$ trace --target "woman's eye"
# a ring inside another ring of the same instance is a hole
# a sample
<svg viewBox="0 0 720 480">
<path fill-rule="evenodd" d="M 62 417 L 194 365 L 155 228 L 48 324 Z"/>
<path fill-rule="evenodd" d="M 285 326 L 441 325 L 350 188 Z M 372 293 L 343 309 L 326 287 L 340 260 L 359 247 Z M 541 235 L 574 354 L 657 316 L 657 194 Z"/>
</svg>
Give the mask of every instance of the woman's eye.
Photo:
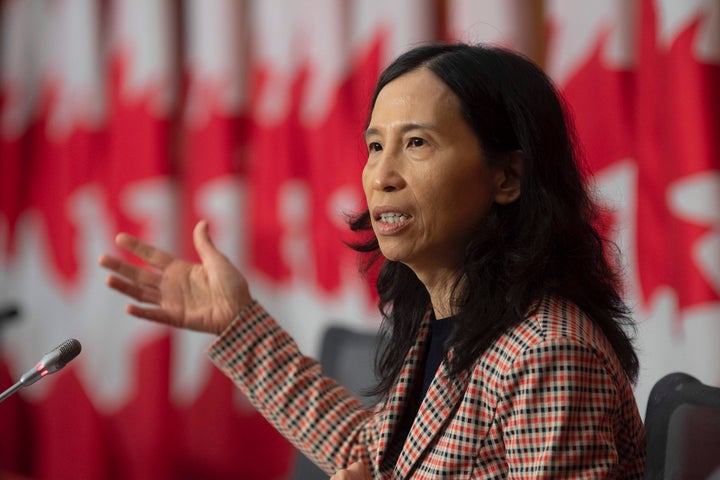
<svg viewBox="0 0 720 480">
<path fill-rule="evenodd" d="M 368 145 L 368 150 L 371 152 L 381 151 L 382 150 L 382 146 L 380 143 L 376 142 L 370 142 Z"/>
<path fill-rule="evenodd" d="M 408 145 L 414 147 L 420 147 L 424 145 L 425 145 L 425 143 L 424 139 L 417 137 L 411 137 L 409 141 Z"/>
</svg>

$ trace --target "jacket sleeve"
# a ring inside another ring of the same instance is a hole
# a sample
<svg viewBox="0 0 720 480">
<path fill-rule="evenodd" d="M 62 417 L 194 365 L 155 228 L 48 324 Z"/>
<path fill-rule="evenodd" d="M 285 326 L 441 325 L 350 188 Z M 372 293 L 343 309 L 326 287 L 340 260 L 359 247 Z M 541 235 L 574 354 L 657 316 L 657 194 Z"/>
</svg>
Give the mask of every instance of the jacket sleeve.
<svg viewBox="0 0 720 480">
<path fill-rule="evenodd" d="M 620 374 L 613 363 L 591 347 L 567 338 L 546 339 L 519 353 L 506 377 L 497 412 L 501 421 L 508 465 L 509 478 L 553 479 L 558 478 L 642 478 L 642 454 L 630 455 L 622 449 L 635 448 L 636 443 L 628 440 L 643 434 L 641 425 L 625 424 L 622 419 L 635 418 L 625 413 L 624 409 L 635 408 L 631 390 L 624 389 L 614 376 Z M 637 465 L 622 465 L 623 459 L 638 458 Z"/>
<path fill-rule="evenodd" d="M 326 472 L 330 474 L 359 460 L 369 465 L 373 443 L 370 425 L 373 415 L 372 411 L 367 409 L 343 387 L 323 375 L 319 363 L 301 354 L 295 342 L 257 302 L 253 302 L 233 322 L 210 347 L 208 354 L 215 365 L 236 384 L 261 414 L 282 434 Z"/>
</svg>

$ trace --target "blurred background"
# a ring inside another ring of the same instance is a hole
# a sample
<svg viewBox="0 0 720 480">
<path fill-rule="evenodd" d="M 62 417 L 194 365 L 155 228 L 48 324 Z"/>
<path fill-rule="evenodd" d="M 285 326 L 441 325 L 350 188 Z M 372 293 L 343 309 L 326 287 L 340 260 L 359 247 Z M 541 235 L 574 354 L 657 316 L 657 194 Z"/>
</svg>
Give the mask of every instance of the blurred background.
<svg viewBox="0 0 720 480">
<path fill-rule="evenodd" d="M 402 50 L 433 39 L 499 43 L 523 52 L 545 68 L 563 92 L 573 116 L 599 199 L 608 209 L 608 226 L 622 253 L 627 297 L 635 312 L 642 373 L 635 393 L 643 414 L 651 385 L 665 373 L 681 370 L 715 386 L 720 383 L 720 0 L 0 0 L 0 391 L 8 388 L 48 350 L 71 336 L 83 343 L 83 353 L 67 368 L 0 403 L 0 477 L 46 479 L 290 479 L 299 457 L 204 357 L 211 336 L 170 330 L 125 316 L 121 297 L 105 288 L 97 256 L 113 249 L 113 236 L 125 230 L 192 260 L 191 230 L 197 219 L 208 218 L 215 241 L 249 276 L 253 294 L 284 324 L 307 355 L 318 356 L 324 331 L 333 324 L 371 332 L 379 326 L 371 280 L 357 275 L 357 256 L 342 243 L 349 238 L 344 215 L 363 208 L 360 174 L 364 160 L 362 137 L 369 95 L 379 71 Z"/>
</svg>

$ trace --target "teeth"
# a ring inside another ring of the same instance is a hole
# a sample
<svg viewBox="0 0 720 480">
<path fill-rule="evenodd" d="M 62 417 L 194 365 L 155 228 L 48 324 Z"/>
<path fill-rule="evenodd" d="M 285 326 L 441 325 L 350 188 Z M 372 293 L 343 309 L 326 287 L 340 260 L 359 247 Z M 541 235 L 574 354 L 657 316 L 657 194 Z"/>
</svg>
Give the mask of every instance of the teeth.
<svg viewBox="0 0 720 480">
<path fill-rule="evenodd" d="M 380 215 L 380 220 L 383 222 L 392 224 L 401 222 L 407 220 L 408 217 L 404 214 L 398 213 L 384 213 Z"/>
</svg>

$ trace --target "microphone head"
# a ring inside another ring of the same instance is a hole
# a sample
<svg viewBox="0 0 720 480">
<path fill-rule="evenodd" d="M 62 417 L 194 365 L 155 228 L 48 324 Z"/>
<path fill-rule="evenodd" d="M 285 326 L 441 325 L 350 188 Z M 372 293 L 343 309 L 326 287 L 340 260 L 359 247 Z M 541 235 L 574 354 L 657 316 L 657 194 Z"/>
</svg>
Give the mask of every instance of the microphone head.
<svg viewBox="0 0 720 480">
<path fill-rule="evenodd" d="M 58 368 L 61 368 L 76 357 L 78 356 L 81 351 L 81 345 L 79 341 L 73 338 L 69 338 L 53 350 L 60 352 L 59 353 L 58 364 Z"/>
<path fill-rule="evenodd" d="M 63 368 L 69 362 L 75 358 L 81 352 L 81 346 L 79 341 L 71 338 L 62 343 L 42 357 L 35 367 L 26 372 L 21 378 L 19 382 L 22 386 L 27 386 L 34 383 L 44 376 L 55 372 Z"/>
</svg>

